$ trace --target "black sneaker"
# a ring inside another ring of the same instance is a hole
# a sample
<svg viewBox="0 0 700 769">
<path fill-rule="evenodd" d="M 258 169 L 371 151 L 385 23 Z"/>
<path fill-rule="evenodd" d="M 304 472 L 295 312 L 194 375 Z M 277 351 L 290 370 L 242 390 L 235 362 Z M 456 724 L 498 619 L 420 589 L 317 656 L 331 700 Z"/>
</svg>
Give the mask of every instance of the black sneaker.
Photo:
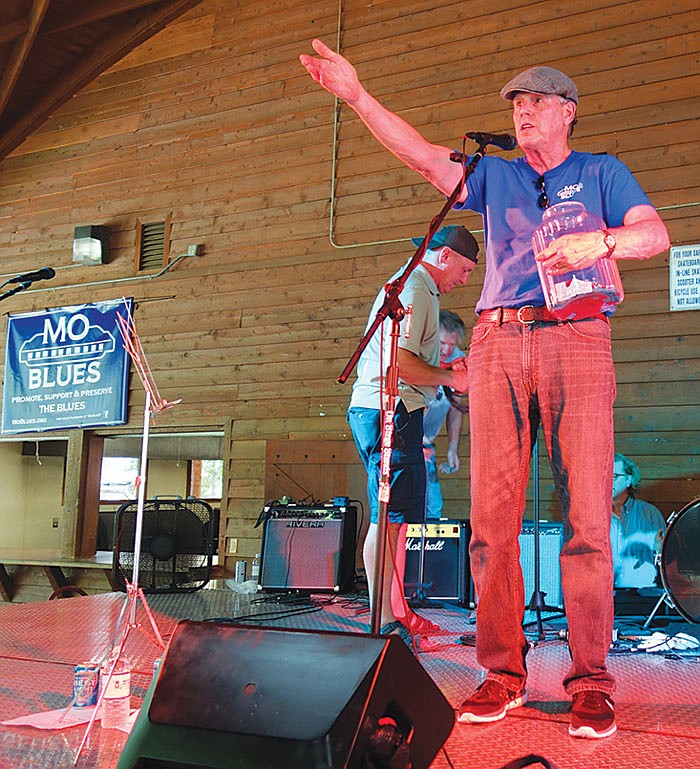
<svg viewBox="0 0 700 769">
<path fill-rule="evenodd" d="M 606 693 L 595 690 L 585 690 L 572 695 L 571 720 L 568 731 L 570 735 L 575 737 L 595 739 L 608 737 L 615 733 L 617 729 L 615 721 L 614 706 L 613 700 Z"/>
<path fill-rule="evenodd" d="M 524 691 L 518 692 L 513 692 L 496 680 L 486 679 L 476 690 L 473 695 L 463 702 L 458 711 L 457 720 L 461 723 L 488 723 L 500 720 L 504 718 L 508 710 L 522 706 L 526 701 L 526 695 Z"/>
</svg>

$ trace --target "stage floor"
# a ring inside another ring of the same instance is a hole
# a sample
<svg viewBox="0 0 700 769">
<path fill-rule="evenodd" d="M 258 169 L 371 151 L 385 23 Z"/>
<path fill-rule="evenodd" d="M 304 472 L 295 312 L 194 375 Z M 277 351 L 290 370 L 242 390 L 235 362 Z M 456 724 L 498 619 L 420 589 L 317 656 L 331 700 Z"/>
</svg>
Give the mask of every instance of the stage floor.
<svg viewBox="0 0 700 769">
<path fill-rule="evenodd" d="M 618 734 L 604 740 L 576 740 L 567 736 L 568 702 L 560 684 L 568 662 L 567 644 L 556 632 L 566 627 L 564 619 L 544 623 L 545 638 L 540 640 L 536 625 L 530 634 L 534 645 L 528 656 L 528 704 L 495 724 L 476 726 L 456 724 L 451 735 L 431 765 L 432 769 L 499 769 L 514 758 L 537 753 L 560 769 L 655 769 L 700 767 L 700 655 L 687 651 L 649 653 L 625 650 L 636 641 L 614 647 L 608 662 L 619 683 L 615 694 Z M 102 657 L 120 635 L 115 629 L 127 597 L 121 592 L 18 605 L 0 604 L 0 716 L 4 721 L 65 707 L 71 700 L 74 665 Z M 300 597 L 281 594 L 255 596 L 252 602 L 223 586 L 188 594 L 146 596 L 160 632 L 167 640 L 178 620 L 234 620 L 265 627 L 364 632 L 368 621 L 366 601 L 361 595 Z M 128 737 L 120 731 L 101 729 L 98 721 L 90 732 L 80 756 L 76 752 L 87 731 L 84 724 L 58 730 L 42 730 L 28 726 L 0 726 L 0 766 L 4 769 L 67 769 L 74 767 L 113 769 Z M 459 642 L 460 635 L 472 640 L 475 630 L 472 611 L 457 606 L 432 604 L 419 612 L 442 627 L 437 650 L 419 653 L 420 662 L 455 708 L 481 679 L 473 646 Z M 137 708 L 152 677 L 154 661 L 161 653 L 147 636 L 150 624 L 141 606 L 135 618 L 141 626 L 129 629 L 125 653 L 132 661 L 132 706 Z M 623 617 L 615 621 L 621 636 L 647 635 L 655 630 L 671 635 L 681 632 L 698 639 L 700 628 L 679 618 L 663 618 L 646 632 L 640 628 L 645 618 Z"/>
</svg>

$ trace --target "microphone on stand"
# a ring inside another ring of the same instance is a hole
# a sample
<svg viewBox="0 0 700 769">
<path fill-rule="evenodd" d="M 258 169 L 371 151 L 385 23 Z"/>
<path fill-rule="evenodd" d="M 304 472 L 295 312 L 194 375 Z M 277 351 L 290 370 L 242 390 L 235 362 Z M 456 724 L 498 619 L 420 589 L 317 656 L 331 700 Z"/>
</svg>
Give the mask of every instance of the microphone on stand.
<svg viewBox="0 0 700 769">
<path fill-rule="evenodd" d="M 53 278 L 56 274 L 54 269 L 49 267 L 44 267 L 39 270 L 27 273 L 21 274 L 7 280 L 4 284 L 11 283 L 18 283 L 33 282 Z"/>
<path fill-rule="evenodd" d="M 491 145 L 497 146 L 501 149 L 509 151 L 517 148 L 517 141 L 515 137 L 509 134 L 493 134 L 482 132 L 467 132 L 464 136 L 477 142 L 482 146 Z"/>
<path fill-rule="evenodd" d="M 515 137 L 509 134 L 492 134 L 484 132 L 469 132 L 463 135 L 463 139 L 469 138 L 477 142 L 482 150 L 488 145 L 493 145 L 505 150 L 514 150 L 517 146 L 517 141 Z M 451 152 L 449 158 L 453 162 L 463 163 L 467 160 L 467 156 L 463 153 L 455 152 Z"/>
</svg>

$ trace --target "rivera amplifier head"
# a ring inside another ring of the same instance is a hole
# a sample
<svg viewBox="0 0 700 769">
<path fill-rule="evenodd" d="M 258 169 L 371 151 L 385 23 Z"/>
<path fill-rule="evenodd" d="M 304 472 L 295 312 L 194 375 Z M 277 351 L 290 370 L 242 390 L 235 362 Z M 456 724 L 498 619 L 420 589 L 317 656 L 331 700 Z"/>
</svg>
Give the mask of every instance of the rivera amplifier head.
<svg viewBox="0 0 700 769">
<path fill-rule="evenodd" d="M 300 590 L 312 592 L 339 592 L 349 588 L 353 581 L 355 572 L 356 524 L 356 508 L 351 506 L 345 507 L 328 506 L 306 507 L 286 505 L 269 509 L 264 525 L 260 577 L 260 587 L 265 590 Z"/>
</svg>

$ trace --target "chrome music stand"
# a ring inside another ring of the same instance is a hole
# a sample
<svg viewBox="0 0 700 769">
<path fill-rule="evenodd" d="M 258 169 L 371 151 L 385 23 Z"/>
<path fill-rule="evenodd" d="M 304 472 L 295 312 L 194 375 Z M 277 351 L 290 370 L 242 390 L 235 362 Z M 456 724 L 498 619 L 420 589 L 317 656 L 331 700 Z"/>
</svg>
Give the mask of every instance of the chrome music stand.
<svg viewBox="0 0 700 769">
<path fill-rule="evenodd" d="M 141 631 L 145 637 L 161 650 L 165 649 L 165 644 L 146 599 L 143 590 L 139 585 L 139 574 L 146 481 L 149 433 L 151 420 L 155 420 L 155 414 L 178 404 L 180 400 L 169 402 L 161 397 L 144 353 L 128 304 L 125 299 L 126 318 L 117 314 L 119 329 L 125 349 L 132 361 L 145 390 L 145 400 L 143 422 L 143 431 L 139 475 L 136 480 L 138 491 L 133 564 L 131 581 L 126 580 L 126 596 L 115 627 L 115 635 L 126 615 L 127 620 L 123 627 L 116 654 L 112 655 L 113 644 L 104 660 L 111 659 L 106 679 L 101 687 L 98 699 L 74 760 L 74 765 L 77 764 L 101 707 L 107 687 L 120 661 L 130 632 L 135 629 Z M 152 638 L 135 618 L 139 601 L 143 607 L 153 633 Z"/>
</svg>

